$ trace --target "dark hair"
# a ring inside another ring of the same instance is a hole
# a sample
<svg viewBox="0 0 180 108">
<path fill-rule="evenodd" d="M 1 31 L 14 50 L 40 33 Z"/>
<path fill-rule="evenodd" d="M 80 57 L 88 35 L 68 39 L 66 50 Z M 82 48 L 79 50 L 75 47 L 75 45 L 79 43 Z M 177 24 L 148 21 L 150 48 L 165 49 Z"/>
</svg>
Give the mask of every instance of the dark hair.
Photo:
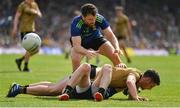
<svg viewBox="0 0 180 108">
<path fill-rule="evenodd" d="M 86 15 L 91 15 L 95 16 L 98 12 L 98 10 L 96 6 L 90 3 L 87 3 L 82 6 L 81 7 L 81 12 L 84 17 L 88 16 Z"/>
<path fill-rule="evenodd" d="M 154 70 L 150 69 L 146 71 L 145 72 L 143 76 L 146 77 L 150 77 L 153 81 L 155 83 L 158 85 L 160 85 L 160 78 L 159 74 Z"/>
</svg>

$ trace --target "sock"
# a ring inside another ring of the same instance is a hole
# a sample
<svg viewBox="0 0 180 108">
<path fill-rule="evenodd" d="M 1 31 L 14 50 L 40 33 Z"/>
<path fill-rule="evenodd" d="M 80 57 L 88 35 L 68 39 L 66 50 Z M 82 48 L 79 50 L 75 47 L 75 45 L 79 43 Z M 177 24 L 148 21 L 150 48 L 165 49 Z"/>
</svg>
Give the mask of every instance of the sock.
<svg viewBox="0 0 180 108">
<path fill-rule="evenodd" d="M 19 60 L 21 61 L 24 60 L 25 57 L 24 56 L 18 59 Z"/>
<path fill-rule="evenodd" d="M 71 86 L 67 85 L 63 93 L 68 93 L 66 94 L 71 95 L 73 91 L 73 88 Z"/>
<path fill-rule="evenodd" d="M 24 68 L 28 68 L 28 62 L 25 62 L 24 64 Z"/>
<path fill-rule="evenodd" d="M 105 91 L 105 89 L 103 88 L 99 88 L 98 92 L 101 93 L 104 97 Z"/>
<path fill-rule="evenodd" d="M 24 87 L 29 87 L 29 85 L 25 85 Z"/>
<path fill-rule="evenodd" d="M 27 92 L 27 87 L 23 86 L 20 86 L 20 93 L 22 94 L 26 94 Z"/>
<path fill-rule="evenodd" d="M 26 94 L 27 92 L 27 87 L 24 87 L 23 89 L 23 93 Z"/>
</svg>

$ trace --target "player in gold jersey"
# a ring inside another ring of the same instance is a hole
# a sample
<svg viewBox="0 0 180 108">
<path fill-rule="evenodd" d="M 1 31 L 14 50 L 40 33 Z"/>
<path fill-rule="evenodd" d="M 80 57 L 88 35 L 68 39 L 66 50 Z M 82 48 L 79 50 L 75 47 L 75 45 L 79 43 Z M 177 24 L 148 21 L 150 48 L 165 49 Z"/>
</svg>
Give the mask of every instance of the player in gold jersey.
<svg viewBox="0 0 180 108">
<path fill-rule="evenodd" d="M 58 98 L 61 100 L 68 100 L 69 98 L 82 99 L 95 99 L 96 101 L 100 101 L 104 99 L 107 99 L 115 94 L 119 92 L 126 91 L 126 95 L 129 95 L 129 99 L 133 100 L 142 101 L 148 100 L 147 98 L 138 96 L 138 88 L 146 89 L 150 89 L 156 86 L 156 85 L 160 85 L 160 78 L 158 73 L 154 70 L 148 70 L 144 72 L 146 73 L 141 73 L 138 69 L 134 68 L 128 68 L 126 69 L 115 67 L 110 66 L 112 65 L 106 64 L 101 68 L 98 68 L 92 65 L 85 63 L 79 66 L 77 70 L 73 73 L 72 73 L 71 77 L 66 77 L 58 83 L 54 84 L 50 82 L 43 82 L 22 86 L 18 84 L 13 84 L 8 93 L 7 97 L 14 97 L 18 95 L 19 94 L 29 94 L 39 96 L 55 96 L 60 95 Z M 91 83 L 90 79 L 94 79 L 95 80 Z"/>
<path fill-rule="evenodd" d="M 25 34 L 26 36 L 26 34 L 31 32 L 35 32 L 35 20 L 36 16 L 41 17 L 42 17 L 41 11 L 40 11 L 37 3 L 33 0 L 23 0 L 25 1 L 21 2 L 17 9 L 14 20 L 13 24 L 12 35 L 14 39 L 17 34 L 18 30 L 18 26 L 19 24 L 19 29 L 21 37 L 21 41 L 23 38 Z M 28 68 L 28 64 L 30 57 L 34 54 L 30 54 L 27 50 L 24 56 L 20 58 L 15 60 L 15 61 L 17 65 L 19 70 L 21 71 L 21 64 L 24 59 L 24 66 L 23 70 L 24 72 L 28 72 L 31 70 Z"/>
<path fill-rule="evenodd" d="M 124 54 L 127 59 L 127 62 L 130 63 L 131 61 L 130 57 L 129 57 L 127 52 L 125 48 L 126 46 L 125 42 L 127 38 L 130 42 L 132 39 L 132 33 L 131 28 L 128 17 L 123 13 L 123 7 L 119 6 L 118 6 L 116 7 L 115 8 L 116 12 L 116 16 L 115 23 L 116 23 L 115 28 L 115 32 L 117 39 L 118 39 L 120 48 L 122 49 Z"/>
<path fill-rule="evenodd" d="M 75 88 L 75 93 L 71 92 L 73 91 L 73 87 L 75 87 L 75 80 L 79 79 L 79 77 L 70 79 L 68 82 L 64 92 L 59 97 L 60 100 L 68 100 L 69 98 L 92 99 L 94 98 L 96 101 L 100 101 L 104 99 L 107 99 L 115 94 L 119 92 L 123 92 L 126 95 L 128 95 L 130 100 L 142 101 L 146 101 L 149 99 L 147 98 L 138 96 L 138 90 L 140 87 L 143 91 L 145 89 L 149 89 L 149 90 L 158 85 L 160 85 L 160 78 L 158 73 L 154 70 L 148 70 L 143 73 L 137 69 L 135 68 L 125 68 L 127 69 L 116 67 L 112 67 L 111 65 L 107 64 L 100 68 L 96 68 L 96 71 L 92 71 L 91 69 L 91 74 L 89 75 L 93 75 L 96 76 L 95 79 L 92 84 L 90 83 L 85 82 L 91 79 L 86 79 L 84 78 L 82 82 L 77 83 L 78 87 L 79 87 L 77 91 Z M 80 93 L 77 92 L 80 91 L 84 91 Z M 84 71 L 81 75 L 85 73 Z M 87 88 L 86 89 L 86 90 L 83 89 Z"/>
</svg>

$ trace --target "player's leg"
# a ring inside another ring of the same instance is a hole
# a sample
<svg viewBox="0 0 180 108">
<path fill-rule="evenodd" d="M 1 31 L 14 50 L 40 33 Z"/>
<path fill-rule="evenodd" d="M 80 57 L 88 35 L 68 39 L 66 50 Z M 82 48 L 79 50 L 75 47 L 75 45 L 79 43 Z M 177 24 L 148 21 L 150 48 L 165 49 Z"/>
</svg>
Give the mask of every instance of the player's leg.
<svg viewBox="0 0 180 108">
<path fill-rule="evenodd" d="M 90 76 L 89 73 L 90 75 L 91 68 L 90 64 L 84 63 L 82 64 L 81 64 L 77 70 L 73 73 L 70 80 L 69 79 L 68 85 L 72 85 L 70 86 L 74 88 L 77 84 L 81 85 L 82 88 L 85 81 L 85 86 L 86 84 L 85 80 L 84 82 L 80 82 L 85 78 L 83 77 L 87 78 L 85 77 Z"/>
<path fill-rule="evenodd" d="M 71 48 L 71 58 L 72 62 L 73 72 L 80 66 L 81 58 L 82 60 L 83 54 L 82 56 L 79 52 L 78 54 L 74 49 L 75 48 Z"/>
<path fill-rule="evenodd" d="M 34 83 L 33 83 L 26 86 L 31 87 L 39 85 L 45 85 L 49 86 L 54 85 L 54 83 L 47 81 L 40 81 L 42 82 Z"/>
<path fill-rule="evenodd" d="M 84 63 L 82 67 L 83 67 L 81 71 L 81 73 L 80 71 L 78 76 L 77 74 L 77 78 L 79 76 L 80 77 L 78 83 L 78 85 L 77 86 L 81 88 L 86 88 L 90 86 L 90 84 L 91 80 L 90 82 L 90 76 L 91 68 L 90 64 Z M 81 75 L 82 74 L 84 75 Z M 75 80 L 75 79 L 74 78 L 74 80 Z"/>
<path fill-rule="evenodd" d="M 108 42 L 106 42 L 99 47 L 99 53 L 107 57 L 113 62 L 114 66 L 115 66 L 121 63 L 121 60 L 118 54 L 113 52 L 115 52 L 115 50 L 113 46 L 112 46 L 110 42 L 106 41 Z"/>
<path fill-rule="evenodd" d="M 28 67 L 28 65 L 30 57 L 38 53 L 39 52 L 39 48 L 37 48 L 37 49 L 31 52 L 26 51 L 25 55 L 23 56 L 25 57 L 24 60 L 24 67 L 23 71 L 25 72 L 29 72 L 30 70 Z"/>
<path fill-rule="evenodd" d="M 90 58 L 86 57 L 85 58 L 86 63 L 89 63 L 89 59 Z"/>
<path fill-rule="evenodd" d="M 92 86 L 94 89 L 93 91 L 94 97 L 96 101 L 100 101 L 103 100 L 104 96 L 105 96 L 105 92 L 110 83 L 112 75 L 112 66 L 108 64 L 105 64 L 102 68 L 100 72 L 99 72 L 97 77 L 93 83 Z M 98 89 L 99 87 L 98 92 L 96 88 L 98 87 Z"/>
<path fill-rule="evenodd" d="M 66 39 L 64 47 L 65 55 L 65 59 L 69 59 L 70 52 L 71 46 L 68 39 L 67 41 Z"/>
<path fill-rule="evenodd" d="M 22 61 L 23 61 L 25 57 L 23 56 L 20 58 L 15 59 L 15 62 L 19 70 L 20 71 L 21 71 L 21 67 Z"/>
<path fill-rule="evenodd" d="M 106 89 L 108 86 L 111 80 L 112 74 L 111 76 L 112 72 L 112 66 L 110 64 L 107 64 L 103 65 L 103 66 L 101 70 L 98 74 L 97 78 L 94 80 L 93 85 L 94 85 L 101 88 L 101 87 Z"/>
<path fill-rule="evenodd" d="M 126 50 L 125 40 L 119 40 L 119 45 L 121 49 L 122 49 L 124 54 L 126 58 L 128 63 L 132 63 L 131 62 L 130 56 L 129 58 L 127 51 Z"/>
<path fill-rule="evenodd" d="M 69 59 L 69 55 L 70 51 L 68 49 L 68 52 L 66 48 L 65 50 L 65 59 Z"/>
<path fill-rule="evenodd" d="M 100 58 L 98 54 L 96 57 L 96 65 L 98 66 L 100 63 Z"/>
<path fill-rule="evenodd" d="M 79 88 L 85 88 L 89 87 L 90 83 L 90 76 L 91 66 L 89 64 L 85 63 L 83 65 L 82 63 L 76 71 L 75 70 L 71 77 L 67 84 L 67 85 L 62 95 L 59 96 L 59 100 L 68 100 L 72 94 L 73 93 L 73 89 L 78 85 Z"/>
<path fill-rule="evenodd" d="M 29 94 L 39 96 L 56 96 L 61 94 L 64 87 L 66 86 L 69 79 L 67 76 L 66 78 L 65 78 L 56 84 L 53 84 L 49 85 L 45 83 L 44 85 L 39 85 L 27 87 L 26 95 L 27 94 Z"/>
<path fill-rule="evenodd" d="M 24 56 L 25 57 L 24 60 L 24 66 L 23 71 L 25 72 L 29 72 L 30 71 L 28 67 L 29 59 L 31 55 L 27 50 Z"/>
<path fill-rule="evenodd" d="M 15 97 L 19 94 L 27 94 L 39 96 L 55 96 L 61 94 L 63 89 L 66 85 L 69 79 L 68 77 L 65 78 L 58 83 L 56 84 L 49 83 L 49 86 L 48 83 L 44 82 L 46 83 L 40 83 L 32 84 L 24 86 L 18 85 L 20 84 L 13 83 L 9 90 L 7 97 Z"/>
<path fill-rule="evenodd" d="M 22 62 L 25 58 L 25 55 L 21 56 L 23 57 L 17 58 L 16 57 L 15 62 L 20 72 L 21 70 L 22 72 L 21 66 Z"/>
<path fill-rule="evenodd" d="M 16 64 L 20 72 L 22 70 L 21 67 L 22 62 L 25 58 L 25 55 L 22 56 L 22 57 L 15 59 Z M 21 40 L 22 42 L 24 35 L 27 33 L 21 32 L 21 33 Z"/>
</svg>

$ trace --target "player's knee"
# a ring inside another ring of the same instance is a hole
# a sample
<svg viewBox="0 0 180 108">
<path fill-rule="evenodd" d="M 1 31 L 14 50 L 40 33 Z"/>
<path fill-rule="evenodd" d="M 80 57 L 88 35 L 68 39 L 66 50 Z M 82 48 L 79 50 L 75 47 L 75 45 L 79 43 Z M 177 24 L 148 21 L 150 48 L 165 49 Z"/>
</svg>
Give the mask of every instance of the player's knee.
<svg viewBox="0 0 180 108">
<path fill-rule="evenodd" d="M 112 72 L 112 66 L 110 64 L 106 64 L 102 66 L 104 67 L 102 69 L 103 73 L 107 73 L 108 74 Z"/>
<path fill-rule="evenodd" d="M 109 69 L 110 68 L 111 68 L 113 67 L 109 64 L 105 64 L 102 66 Z"/>
<path fill-rule="evenodd" d="M 86 63 L 84 63 L 80 66 L 82 67 L 82 72 L 85 73 L 89 73 L 91 69 L 91 68 L 90 64 Z"/>
</svg>

